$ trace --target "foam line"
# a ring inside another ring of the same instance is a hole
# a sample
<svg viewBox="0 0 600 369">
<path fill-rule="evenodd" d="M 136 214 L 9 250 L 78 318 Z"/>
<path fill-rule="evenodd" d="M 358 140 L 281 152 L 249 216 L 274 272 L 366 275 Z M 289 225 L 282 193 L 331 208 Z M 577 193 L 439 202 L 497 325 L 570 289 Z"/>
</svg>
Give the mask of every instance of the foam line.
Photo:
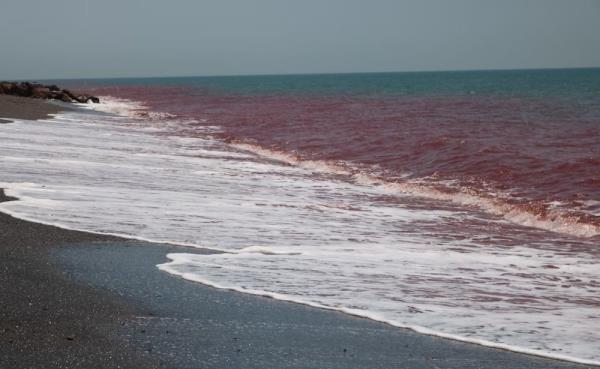
<svg viewBox="0 0 600 369">
<path fill-rule="evenodd" d="M 232 146 L 242 150 L 249 151 L 268 158 L 322 173 L 329 173 L 348 176 L 357 184 L 372 186 L 380 186 L 391 193 L 403 193 L 438 200 L 447 201 L 458 205 L 473 206 L 494 215 L 500 216 L 516 224 L 574 236 L 592 238 L 600 235 L 600 230 L 596 225 L 582 223 L 558 210 L 554 211 L 544 218 L 520 209 L 516 206 L 503 202 L 499 199 L 493 199 L 487 198 L 463 191 L 456 193 L 445 193 L 423 184 L 414 181 L 396 182 L 389 182 L 375 176 L 332 162 L 317 160 L 304 160 L 297 156 L 280 151 L 268 149 L 253 144 L 243 143 L 231 143 Z"/>
<path fill-rule="evenodd" d="M 203 284 L 215 288 L 266 297 L 282 301 L 290 302 L 313 307 L 328 310 L 338 311 L 350 315 L 365 318 L 384 323 L 400 328 L 410 329 L 418 333 L 493 348 L 564 361 L 596 366 L 600 366 L 600 361 L 583 359 L 567 355 L 558 354 L 531 349 L 479 339 L 475 339 L 446 333 L 415 325 L 407 325 L 397 321 L 387 319 L 377 314 L 355 309 L 345 308 L 342 307 L 338 308 L 324 305 L 306 300 L 300 299 L 285 295 L 261 290 L 246 289 L 238 286 L 225 285 L 201 278 L 195 274 L 189 273 L 183 273 L 172 267 L 186 261 L 184 255 L 171 253 L 166 255 L 172 262 L 156 265 L 159 269 L 187 280 Z"/>
</svg>

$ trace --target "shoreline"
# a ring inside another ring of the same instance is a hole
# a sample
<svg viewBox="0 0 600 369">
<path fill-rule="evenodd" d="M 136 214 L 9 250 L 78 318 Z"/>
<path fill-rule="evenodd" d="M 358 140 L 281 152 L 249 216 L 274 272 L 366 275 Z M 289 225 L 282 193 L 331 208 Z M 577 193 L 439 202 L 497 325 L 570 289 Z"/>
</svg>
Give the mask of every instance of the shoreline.
<svg viewBox="0 0 600 369">
<path fill-rule="evenodd" d="M 3 335 L 12 344 L 0 346 L 0 357 L 11 367 L 30 367 L 50 362 L 85 367 L 104 367 L 124 362 L 126 367 L 155 367 L 192 368 L 209 364 L 216 368 L 232 367 L 228 363 L 239 363 L 240 367 L 341 368 L 354 367 L 358 360 L 361 368 L 378 368 L 401 363 L 410 368 L 442 367 L 447 368 L 594 368 L 581 364 L 518 353 L 428 335 L 365 318 L 271 298 L 216 288 L 182 279 L 160 271 L 155 265 L 167 261 L 166 253 L 183 249 L 177 246 L 144 242 L 59 228 L 22 220 L 0 212 L 0 250 L 3 282 L 5 301 L 0 311 Z M 217 357 L 208 343 L 218 340 Z M 38 329 L 53 321 L 53 328 L 45 332 Z M 1 191 L 0 201 L 12 201 Z M 57 303 L 61 305 L 57 310 L 48 307 Z M 11 323 L 21 328 L 12 330 Z M 108 357 L 94 351 L 100 349 Z"/>
<path fill-rule="evenodd" d="M 110 240 L 114 238 L 73 231 L 69 231 L 25 221 L 0 213 L 0 281 L 2 301 L 0 308 L 0 330 L 3 343 L 0 347 L 0 367 L 14 368 L 47 367 L 77 367 L 100 368 L 117 365 L 134 368 L 154 368 L 159 366 L 138 354 L 124 342 L 117 342 L 110 338 L 110 334 L 121 322 L 134 314 L 134 309 L 87 286 L 76 285 L 69 281 L 62 270 L 49 263 L 48 254 L 53 247 L 72 242 L 98 242 Z M 1 191 L 0 201 L 10 201 Z"/>
<path fill-rule="evenodd" d="M 169 261 L 158 265 L 159 269 L 179 278 L 209 287 L 232 292 L 246 294 L 304 306 L 317 309 L 339 313 L 358 318 L 365 319 L 378 323 L 384 324 L 395 329 L 408 330 L 420 334 L 440 339 L 504 351 L 515 354 L 519 354 L 557 361 L 565 362 L 582 365 L 589 365 L 593 367 L 600 367 L 600 363 L 593 361 L 565 355 L 557 355 L 517 346 L 474 338 L 465 337 L 433 330 L 423 326 L 411 325 L 404 324 L 400 322 L 386 319 L 375 314 L 359 310 L 344 308 L 339 308 L 323 305 L 316 303 L 291 298 L 286 295 L 265 291 L 249 290 L 243 288 L 221 285 L 217 283 L 206 280 L 186 277 L 185 274 L 169 271 L 167 264 L 173 260 L 168 254 Z"/>
<path fill-rule="evenodd" d="M 0 311 L 2 337 L 7 339 L 9 344 L 0 348 L 0 357 L 5 357 L 10 367 L 44 366 L 50 363 L 90 367 L 104 367 L 108 364 L 129 367 L 196 367 L 212 355 L 202 346 L 211 338 L 184 327 L 179 328 L 181 335 L 195 344 L 180 342 L 187 352 L 173 350 L 169 324 L 179 325 L 179 318 L 194 322 L 196 330 L 211 324 L 221 337 L 226 350 L 216 360 L 225 360 L 216 367 L 230 367 L 226 364 L 240 353 L 229 343 L 232 330 L 221 330 L 219 326 L 230 327 L 233 321 L 238 327 L 261 314 L 261 320 L 250 326 L 251 346 L 260 347 L 253 357 L 263 358 L 259 367 L 284 367 L 282 355 L 265 361 L 262 354 L 274 351 L 274 345 L 279 345 L 279 352 L 306 352 L 300 361 L 308 361 L 308 349 L 315 333 L 325 348 L 311 348 L 310 357 L 321 357 L 310 366 L 286 366 L 291 367 L 322 367 L 326 361 L 335 358 L 328 366 L 340 365 L 346 359 L 359 360 L 345 347 L 341 352 L 333 350 L 342 340 L 363 358 L 369 358 L 360 367 L 381 367 L 382 360 L 388 360 L 389 365 L 408 362 L 415 368 L 432 367 L 432 360 L 446 367 L 466 368 L 470 365 L 493 368 L 511 367 L 546 368 L 582 368 L 587 367 L 572 362 L 525 354 L 447 339 L 330 309 L 216 288 L 188 281 L 160 271 L 155 265 L 167 262 L 166 254 L 171 250 L 182 251 L 181 247 L 127 239 L 118 236 L 77 231 L 17 218 L 0 212 L 0 246 L 3 305 Z M 20 102 L 14 119 L 28 119 L 28 107 L 40 104 L 39 114 L 51 114 L 52 109 L 67 110 L 49 102 L 18 98 Z M 143 334 L 141 345 L 136 334 L 140 322 L 155 322 L 156 316 L 147 312 L 161 311 L 161 321 L 167 324 L 148 341 Z M 276 341 L 265 340 L 264 336 L 271 335 L 283 326 L 292 327 L 301 315 L 303 319 L 302 327 Z M 244 312 L 230 311 L 228 316 L 222 316 L 224 299 L 241 308 L 250 303 L 253 308 Z M 318 321 L 337 322 L 328 328 L 339 331 L 333 338 L 330 332 L 319 330 Z M 282 321 L 276 322 L 262 312 L 266 309 L 279 312 Z M 188 362 L 174 362 L 169 359 L 184 354 L 194 359 Z M 376 332 L 377 340 L 365 342 L 364 332 Z M 394 349 L 380 351 L 379 345 L 394 342 Z M 178 309 L 187 304 L 188 315 L 182 318 Z M 16 200 L 8 197 L 0 189 L 0 202 Z M 171 294 L 173 301 L 164 301 L 154 295 L 161 296 Z M 302 330 L 310 326 L 313 336 L 307 337 Z M 138 282 L 136 278 L 157 283 L 148 285 Z M 207 308 L 215 313 L 208 320 L 205 312 Z M 94 279 L 94 274 L 105 275 L 103 280 Z M 204 252 L 186 247 L 185 252 Z M 412 345 L 413 341 L 421 342 L 419 348 Z M 252 362 L 245 362 L 243 367 L 251 367 Z M 342 332 L 352 332 L 350 339 Z M 134 260 L 133 264 L 122 264 L 128 260 Z M 138 271 L 136 275 L 129 274 L 132 269 Z M 199 311 L 194 313 L 192 307 L 199 307 Z M 99 260 L 108 261 L 104 267 Z"/>
</svg>

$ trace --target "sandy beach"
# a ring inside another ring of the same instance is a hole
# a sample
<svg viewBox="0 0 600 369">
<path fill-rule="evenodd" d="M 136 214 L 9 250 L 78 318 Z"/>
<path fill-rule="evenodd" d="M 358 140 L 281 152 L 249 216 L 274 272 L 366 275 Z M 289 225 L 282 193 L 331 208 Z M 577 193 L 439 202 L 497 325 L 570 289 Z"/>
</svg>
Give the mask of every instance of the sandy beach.
<svg viewBox="0 0 600 369">
<path fill-rule="evenodd" d="M 167 253 L 183 249 L 172 246 L 147 243 L 62 229 L 20 220 L 0 213 L 0 334 L 0 368 L 458 368 L 585 368 L 589 366 L 531 356 L 428 336 L 384 324 L 331 311 L 213 288 L 180 279 L 159 271 L 155 264 L 165 263 Z M 58 112 L 61 108 L 42 101 L 0 97 L 0 117 L 28 119 L 39 118 Z M 0 193 L 0 202 L 14 200 Z M 185 252 L 204 252 L 200 250 L 185 248 Z"/>
</svg>

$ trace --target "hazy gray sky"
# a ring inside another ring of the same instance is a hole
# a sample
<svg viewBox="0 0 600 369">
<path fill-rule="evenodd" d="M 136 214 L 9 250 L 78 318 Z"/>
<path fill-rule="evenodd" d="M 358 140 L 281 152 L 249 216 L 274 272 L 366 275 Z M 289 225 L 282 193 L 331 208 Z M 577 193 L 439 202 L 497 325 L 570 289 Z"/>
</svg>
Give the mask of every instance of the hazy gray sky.
<svg viewBox="0 0 600 369">
<path fill-rule="evenodd" d="M 569 67 L 600 66 L 600 0 L 51 0 L 0 0 L 0 79 L 199 75 L 256 74 L 475 69 Z"/>
</svg>

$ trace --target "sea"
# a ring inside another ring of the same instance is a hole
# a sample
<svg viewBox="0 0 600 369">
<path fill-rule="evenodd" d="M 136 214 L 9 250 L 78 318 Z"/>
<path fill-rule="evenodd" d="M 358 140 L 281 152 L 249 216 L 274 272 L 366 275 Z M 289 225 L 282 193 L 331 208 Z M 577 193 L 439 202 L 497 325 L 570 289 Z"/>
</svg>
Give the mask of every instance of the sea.
<svg viewBox="0 0 600 369">
<path fill-rule="evenodd" d="M 41 121 L 20 121 L 0 126 L 0 188 L 20 200 L 0 204 L 0 210 L 20 218 L 72 229 L 214 250 L 213 254 L 197 254 L 190 248 L 166 255 L 161 271 L 206 285 L 339 311 L 446 338 L 600 366 L 600 69 L 558 69 L 552 70 L 477 71 L 109 79 L 55 81 L 59 84 L 100 96 L 102 103 L 86 105 Z"/>
</svg>

